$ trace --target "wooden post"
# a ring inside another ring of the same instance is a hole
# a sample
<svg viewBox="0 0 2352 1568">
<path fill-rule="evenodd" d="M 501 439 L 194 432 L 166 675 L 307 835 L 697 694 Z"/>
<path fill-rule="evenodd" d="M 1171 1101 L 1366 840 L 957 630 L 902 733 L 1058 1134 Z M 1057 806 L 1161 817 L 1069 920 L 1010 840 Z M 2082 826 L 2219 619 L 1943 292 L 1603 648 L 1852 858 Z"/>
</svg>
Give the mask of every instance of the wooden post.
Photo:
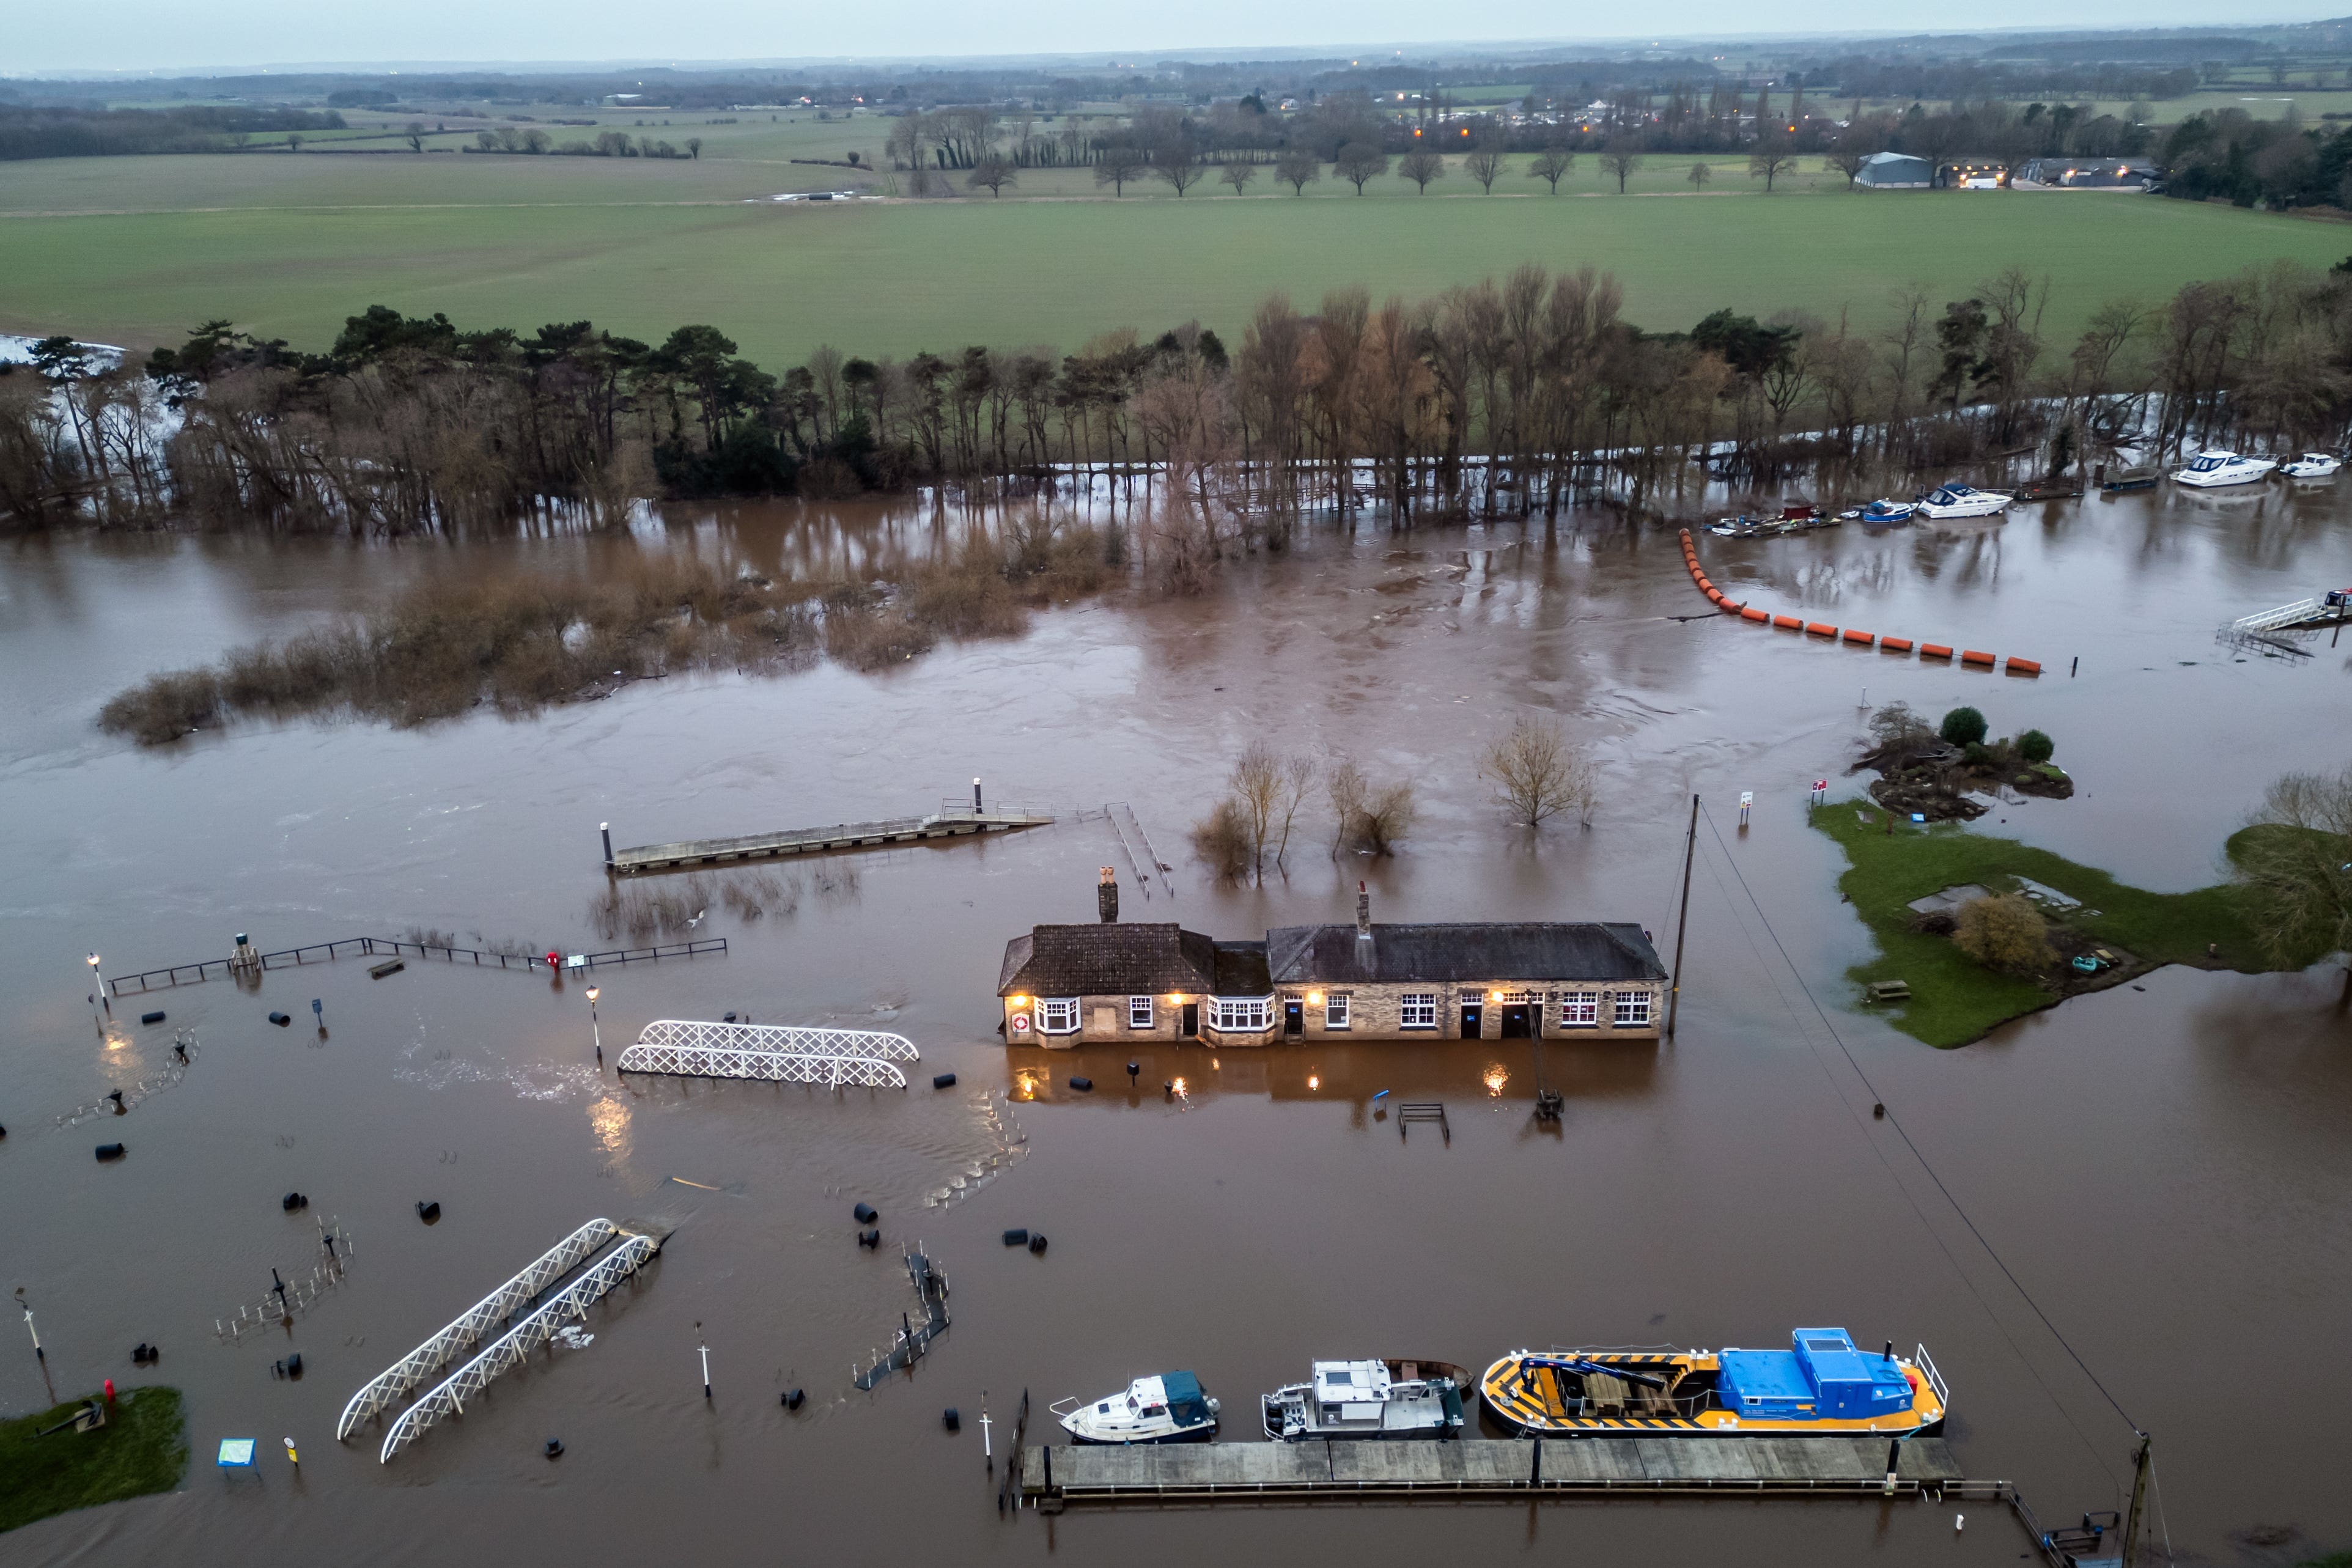
<svg viewBox="0 0 2352 1568">
<path fill-rule="evenodd" d="M 1674 1040 L 1678 1009 L 1680 975 L 1682 970 L 1687 916 L 1687 908 L 1696 844 L 1696 829 L 1701 797 L 1694 793 L 1686 847 L 1685 873 L 1683 877 L 1673 974 L 1670 978 L 1669 1009 L 1664 1037 L 1670 1041 Z"/>
<path fill-rule="evenodd" d="M 2135 1479 L 2128 1512 L 2125 1521 L 2121 1556 L 2122 1568 L 2136 1568 L 2139 1561 L 2137 1548 L 2140 1518 L 2149 1470 L 2150 1439 L 2143 1432 L 2135 1462 Z"/>
</svg>

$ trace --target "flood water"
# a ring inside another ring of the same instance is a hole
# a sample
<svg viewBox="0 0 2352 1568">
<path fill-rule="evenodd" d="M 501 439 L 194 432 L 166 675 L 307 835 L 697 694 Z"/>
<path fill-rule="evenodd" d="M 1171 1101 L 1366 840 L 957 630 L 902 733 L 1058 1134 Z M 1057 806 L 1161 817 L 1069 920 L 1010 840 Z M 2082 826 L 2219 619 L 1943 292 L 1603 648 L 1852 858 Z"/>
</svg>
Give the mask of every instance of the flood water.
<svg viewBox="0 0 2352 1568">
<path fill-rule="evenodd" d="M 1205 601 L 1104 599 L 1044 612 L 1023 638 L 945 647 L 897 671 L 647 683 L 530 721 L 250 726 L 145 752 L 97 733 L 97 706 L 142 674 L 366 607 L 411 580 L 677 549 L 772 570 L 881 528 L 870 510 L 683 509 L 624 537 L 393 549 L 69 537 L 1 550 L 0 1176 L 8 1279 L 35 1307 L 60 1396 L 160 1378 L 186 1391 L 194 1458 L 184 1490 L 0 1536 L 0 1562 L 245 1563 L 278 1552 L 369 1564 L 593 1551 L 599 1559 L 1188 1562 L 1309 1556 L 1814 1563 L 2016 1562 L 2026 1542 L 1995 1505 L 1790 1503 L 1337 1506 L 998 1514 L 977 1415 L 992 1414 L 1000 1468 L 1013 1409 L 1188 1366 L 1223 1400 L 1228 1438 L 1255 1439 L 1255 1396 L 1329 1355 L 1415 1355 L 1478 1365 L 1524 1344 L 1779 1344 L 1801 1322 L 1929 1347 L 1955 1392 L 1950 1439 L 1969 1475 L 2016 1480 L 2050 1523 L 2124 1502 L 2131 1432 L 2006 1277 L 2005 1263 L 2126 1412 L 2154 1434 L 2164 1523 L 2182 1561 L 2283 1564 L 2352 1543 L 2352 1499 L 2336 1472 L 2352 1366 L 2336 1347 L 2352 1283 L 2352 1043 L 2331 971 L 2260 978 L 2168 970 L 1938 1052 L 1866 1016 L 1842 976 L 1870 943 L 1833 889 L 1840 857 L 1802 819 L 1813 779 L 1843 794 L 1865 704 L 1979 705 L 1997 733 L 2047 730 L 2077 798 L 2001 808 L 1979 823 L 2166 890 L 2214 881 L 2221 845 L 2279 771 L 2341 766 L 2352 648 L 2275 657 L 2216 643 L 2226 620 L 2352 580 L 2347 505 L 2274 488 L 2225 500 L 2147 496 L 2023 508 L 2008 523 L 1700 545 L 1726 589 L 1843 624 L 2040 659 L 2030 682 L 1806 641 L 1703 613 L 1668 529 L 1541 524 L 1321 532 L 1291 555 L 1234 565 Z M 1006 1051 L 992 992 L 1004 941 L 1038 922 L 1092 919 L 1097 866 L 1120 865 L 1125 915 L 1234 936 L 1349 915 L 1361 877 L 1381 920 L 1633 919 L 1670 944 L 1688 797 L 1706 798 L 1679 1039 L 1669 1046 L 1505 1042 L 1141 1052 L 1133 1092 L 1119 1051 Z M 803 865 L 796 909 L 704 916 L 726 956 L 598 971 L 607 1059 L 651 1019 L 720 1015 L 898 1030 L 924 1053 L 903 1094 L 600 1074 L 577 981 L 419 963 L 380 981 L 352 961 L 173 989 L 93 1023 L 84 954 L 115 975 L 164 964 L 419 926 L 568 950 L 593 947 L 601 821 L 623 845 L 930 810 L 982 775 L 994 800 L 1050 804 L 1055 827 L 982 842 Z M 340 1448 L 331 1430 L 354 1389 L 576 1226 L 595 1215 L 675 1230 L 658 1262 L 589 1314 L 590 1345 L 553 1351 L 383 1466 L 379 1425 Z M 1311 805 L 1281 875 L 1219 889 L 1181 851 L 1235 752 L 1255 737 L 1416 782 L 1423 813 L 1396 859 L 1335 858 Z M 1510 830 L 1475 774 L 1478 748 L 1528 710 L 1553 712 L 1602 759 L 1606 796 L 1591 829 Z M 898 1251 L 919 1241 L 952 1281 L 954 1325 L 914 1375 L 859 1395 L 849 1375 L 913 1305 Z M 217 1340 L 214 1322 L 314 1265 L 320 1217 L 355 1240 L 350 1274 L 285 1329 Z M 1146 896 L 1097 809 L 1129 801 L 1174 873 Z M 0 1410 L 47 1402 L 21 1328 L 1 1327 Z M 224 1437 L 260 1439 L 257 1477 L 212 1468 Z M 1450 1141 L 1374 1106 L 1443 1100 Z M 1568 1097 L 1557 1132 L 1529 1119 L 1537 1072 Z M 853 1245 L 856 1202 L 881 1209 L 882 1249 Z M 1044 1257 L 999 1245 L 1014 1225 L 1051 1236 Z M 116 1086 L 131 1110 L 77 1118 Z"/>
</svg>

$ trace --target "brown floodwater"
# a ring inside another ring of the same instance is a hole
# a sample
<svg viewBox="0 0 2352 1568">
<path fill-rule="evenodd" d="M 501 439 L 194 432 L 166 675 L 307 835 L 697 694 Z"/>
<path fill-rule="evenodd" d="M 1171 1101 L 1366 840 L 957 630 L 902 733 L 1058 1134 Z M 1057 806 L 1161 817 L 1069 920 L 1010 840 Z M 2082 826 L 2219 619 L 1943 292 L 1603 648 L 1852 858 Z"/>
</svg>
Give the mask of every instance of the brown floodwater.
<svg viewBox="0 0 2352 1568">
<path fill-rule="evenodd" d="M 8 1278 L 35 1307 L 60 1396 L 159 1376 L 186 1390 L 194 1459 L 183 1490 L 0 1537 L 0 1563 L 245 1563 L 281 1552 L 371 1564 L 593 1551 L 599 1560 L 1039 1561 L 1588 1556 L 1601 1562 L 2014 1563 L 2026 1542 L 1996 1508 L 1757 1503 L 1181 1509 L 998 1517 L 976 1415 L 1087 1395 L 1170 1366 L 1198 1370 L 1240 1441 L 1254 1439 L 1255 1397 L 1324 1355 L 1416 1354 L 1476 1365 L 1523 1344 L 1777 1344 L 1799 1322 L 1929 1347 L 1954 1388 L 1953 1447 L 1970 1475 L 2015 1480 L 2052 1523 L 2122 1502 L 2131 1433 L 1952 1207 L 1966 1214 L 2126 1412 L 2154 1433 L 2164 1524 L 2183 1560 L 2278 1564 L 2352 1544 L 2352 1500 L 2336 1472 L 2352 1369 L 2336 1347 L 2352 1279 L 2352 1044 L 2331 972 L 2256 977 L 2168 970 L 1938 1052 L 1866 1016 L 1842 977 L 1870 942 L 1833 890 L 1839 856 L 1801 814 L 1814 778 L 1842 792 L 1867 703 L 1982 706 L 1997 733 L 2043 728 L 2080 785 L 2073 801 L 2003 805 L 1980 823 L 2168 890 L 2212 881 L 2220 845 L 2280 770 L 2342 765 L 2352 648 L 2293 657 L 2216 643 L 2228 619 L 2352 580 L 2352 527 L 2333 492 L 2218 499 L 2147 496 L 2024 508 L 2006 524 L 1701 544 L 1717 581 L 1820 620 L 2041 659 L 2041 681 L 1994 677 L 1803 640 L 1702 614 L 1669 531 L 1614 521 L 1318 532 L 1291 555 L 1234 565 L 1204 601 L 1098 600 L 1042 612 L 1024 637 L 945 647 L 895 672 L 646 682 L 594 705 L 408 730 L 304 720 L 140 751 L 94 730 L 99 703 L 142 674 L 367 607 L 410 581 L 684 550 L 761 570 L 877 559 L 940 536 L 935 517 L 879 508 L 680 508 L 620 537 L 381 549 L 208 538 L 14 540 L 1 551 L 0 1159 Z M 1007 1051 L 993 1034 L 1002 944 L 1035 922 L 1092 918 L 1096 867 L 1127 863 L 1099 807 L 1129 801 L 1175 872 L 1150 895 L 1127 875 L 1124 915 L 1234 936 L 1348 914 L 1360 876 L 1381 919 L 1635 919 L 1670 942 L 1689 792 L 1706 797 L 1679 1040 L 1659 1048 L 1560 1042 L 1141 1051 L 1131 1092 L 1121 1051 Z M 599 972 L 607 1057 L 650 1019 L 739 1013 L 902 1030 L 924 1054 L 903 1094 L 632 1079 L 598 1072 L 577 982 L 418 963 L 380 982 L 351 961 L 170 990 L 94 1024 L 84 954 L 115 973 L 226 954 L 239 930 L 266 948 L 418 925 L 570 950 L 592 946 L 600 821 L 625 844 L 925 810 L 980 774 L 996 799 L 1051 803 L 1056 826 L 1002 840 L 802 867 L 798 906 L 750 922 L 709 909 L 727 956 Z M 658 1263 L 590 1314 L 591 1344 L 547 1355 L 383 1467 L 380 1427 L 339 1448 L 331 1428 L 352 1391 L 575 1226 L 595 1215 L 675 1229 Z M 1253 737 L 1416 782 L 1422 816 L 1396 859 L 1336 858 L 1311 808 L 1281 875 L 1228 890 L 1183 862 L 1183 831 Z M 1509 829 L 1475 774 L 1478 747 L 1528 710 L 1554 712 L 1601 758 L 1606 795 L 1591 831 Z M 952 1281 L 954 1325 L 915 1374 L 859 1395 L 849 1374 L 913 1306 L 897 1251 L 919 1241 Z M 285 1329 L 219 1342 L 214 1322 L 312 1268 L 320 1216 L 355 1239 L 350 1275 Z M 21 1324 L 0 1320 L 0 1410 L 47 1402 Z M 228 1480 L 210 1462 L 221 1437 L 259 1438 L 260 1473 Z M 1408 1096 L 1448 1104 L 1450 1141 L 1381 1110 Z M 1846 1050 L 1950 1194 L 1880 1121 Z M 1567 1096 L 1557 1131 L 1529 1118 L 1538 1077 Z M 881 1209 L 882 1250 L 853 1245 L 856 1202 Z M 998 1243 L 1013 1225 L 1051 1236 L 1042 1258 Z M 176 1029 L 200 1042 L 184 1075 L 168 1060 Z M 128 1113 L 77 1116 L 118 1086 Z"/>
</svg>

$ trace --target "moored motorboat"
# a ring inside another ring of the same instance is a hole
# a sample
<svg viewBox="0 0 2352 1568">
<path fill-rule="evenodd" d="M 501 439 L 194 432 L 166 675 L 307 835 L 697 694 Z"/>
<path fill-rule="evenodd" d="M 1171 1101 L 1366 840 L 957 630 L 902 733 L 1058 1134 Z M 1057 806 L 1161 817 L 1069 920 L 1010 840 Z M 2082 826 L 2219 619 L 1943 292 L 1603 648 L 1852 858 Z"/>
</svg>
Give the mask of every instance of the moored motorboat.
<svg viewBox="0 0 2352 1568">
<path fill-rule="evenodd" d="M 1905 1436 L 1937 1431 L 1946 1417 L 1948 1392 L 1923 1345 L 1908 1360 L 1895 1356 L 1891 1341 L 1883 1355 L 1861 1353 L 1844 1329 L 1797 1329 L 1790 1350 L 1518 1352 L 1496 1362 L 1481 1379 L 1480 1391 L 1493 1417 L 1517 1435 L 1567 1436 L 1638 1431 L 1654 1436 L 1851 1436 L 1866 1432 Z"/>
<path fill-rule="evenodd" d="M 2252 483 L 2265 477 L 2276 465 L 2272 460 L 2245 456 L 2226 451 L 2214 450 L 2203 452 L 2184 467 L 2170 475 L 2176 483 L 2196 488 L 2215 488 Z"/>
<path fill-rule="evenodd" d="M 1968 518 L 1997 515 L 2010 505 L 2012 497 L 2007 493 L 1979 490 L 1963 484 L 1950 483 L 1940 486 L 1916 500 L 1917 512 L 1932 519 Z"/>
<path fill-rule="evenodd" d="M 1465 1424 L 1464 1394 L 1473 1386 L 1467 1369 L 1446 1363 L 1402 1360 L 1314 1361 L 1309 1382 L 1284 1386 L 1261 1397 L 1263 1425 L 1267 1437 L 1277 1440 L 1443 1438 L 1458 1433 Z"/>
<path fill-rule="evenodd" d="M 1867 524 L 1891 524 L 1908 522 L 1917 510 L 1916 503 L 1891 499 L 1878 499 L 1859 509 L 1858 519 Z"/>
<path fill-rule="evenodd" d="M 2293 460 L 2281 464 L 2277 471 L 2284 477 L 2293 480 L 2318 480 L 2334 476 L 2342 466 L 2342 460 L 2331 454 L 2321 452 L 2306 452 Z"/>
<path fill-rule="evenodd" d="M 1126 1390 L 1084 1405 L 1068 1398 L 1051 1406 L 1076 1443 L 1120 1446 L 1210 1441 L 1217 1432 L 1219 1402 L 1206 1396 L 1193 1372 L 1172 1371 L 1134 1380 Z"/>
</svg>

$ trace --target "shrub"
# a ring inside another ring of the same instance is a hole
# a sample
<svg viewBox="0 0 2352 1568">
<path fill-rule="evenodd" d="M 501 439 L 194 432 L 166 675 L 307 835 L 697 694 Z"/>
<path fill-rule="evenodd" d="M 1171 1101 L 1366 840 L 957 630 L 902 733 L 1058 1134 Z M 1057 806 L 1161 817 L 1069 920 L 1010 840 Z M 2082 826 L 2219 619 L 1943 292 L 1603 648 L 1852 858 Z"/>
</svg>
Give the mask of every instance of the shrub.
<svg viewBox="0 0 2352 1568">
<path fill-rule="evenodd" d="M 1982 766 L 1993 760 L 1993 751 L 1980 741 L 1971 741 L 1965 744 L 1962 748 L 1964 761 L 1971 766 Z"/>
<path fill-rule="evenodd" d="M 2054 753 L 2054 743 L 2051 737 L 2038 729 L 2028 729 L 2019 738 L 2016 745 L 2020 755 L 2027 763 L 2039 765 L 2049 761 Z"/>
<path fill-rule="evenodd" d="M 1971 706 L 1961 706 L 1948 712 L 1942 719 L 1939 733 L 1945 741 L 1957 747 L 1983 742 L 1988 731 L 1987 722 L 1982 713 Z"/>
<path fill-rule="evenodd" d="M 1217 801 L 1208 814 L 1192 827 L 1190 836 L 1194 853 L 1220 880 L 1237 883 L 1249 872 L 1253 860 L 1253 838 L 1246 811 L 1239 800 L 1230 796 Z"/>
<path fill-rule="evenodd" d="M 2047 925 L 2041 912 L 2021 896 L 2011 894 L 1970 900 L 1956 913 L 1953 940 L 1962 951 L 1986 967 L 2028 974 L 2047 967 L 2053 956 L 2047 940 Z"/>
</svg>

